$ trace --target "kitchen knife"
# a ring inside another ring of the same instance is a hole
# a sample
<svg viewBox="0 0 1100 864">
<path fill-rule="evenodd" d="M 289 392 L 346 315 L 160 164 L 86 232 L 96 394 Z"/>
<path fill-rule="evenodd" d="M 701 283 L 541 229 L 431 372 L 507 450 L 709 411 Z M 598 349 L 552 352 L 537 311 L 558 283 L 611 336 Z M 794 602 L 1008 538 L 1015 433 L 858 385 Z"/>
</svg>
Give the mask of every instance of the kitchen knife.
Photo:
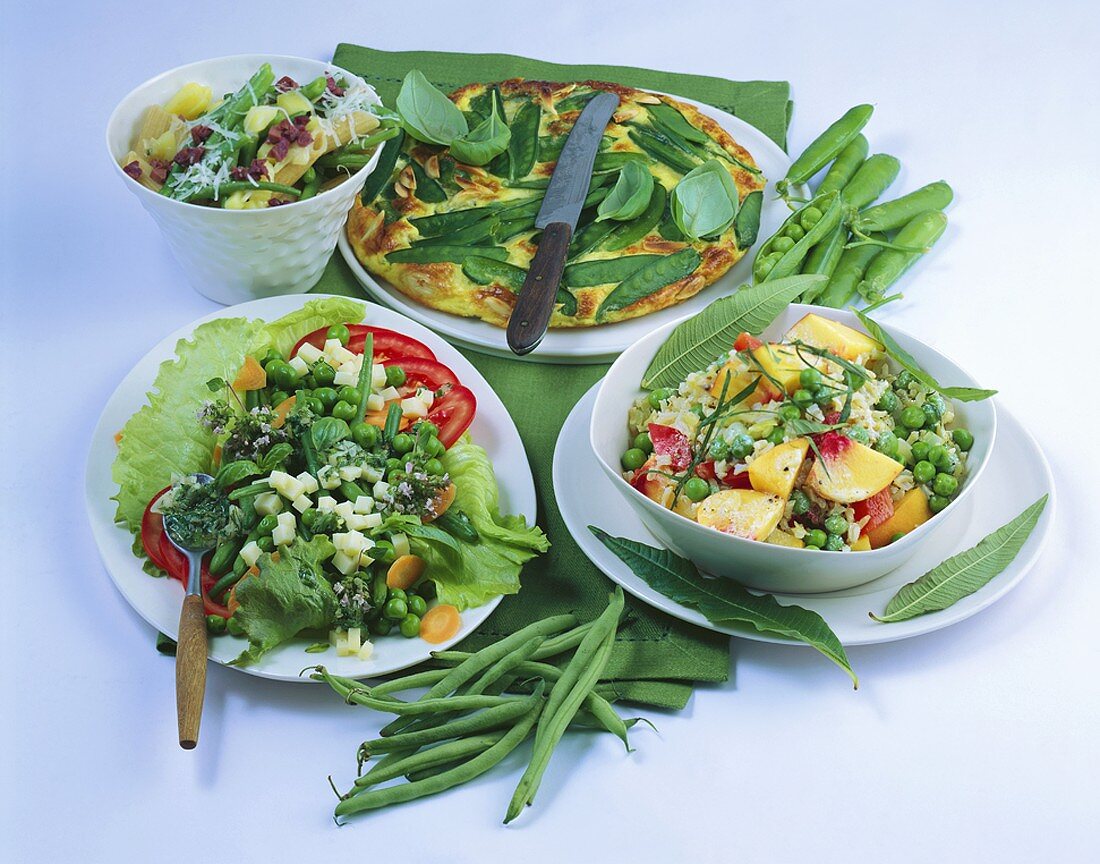
<svg viewBox="0 0 1100 864">
<path fill-rule="evenodd" d="M 558 159 L 535 223 L 536 228 L 542 229 L 538 247 L 510 318 L 507 330 L 507 344 L 516 355 L 525 355 L 534 349 L 544 336 L 552 314 L 571 239 L 588 192 L 594 163 L 604 130 L 619 104 L 619 98 L 615 93 L 601 92 L 588 102 L 569 134 Z"/>
</svg>

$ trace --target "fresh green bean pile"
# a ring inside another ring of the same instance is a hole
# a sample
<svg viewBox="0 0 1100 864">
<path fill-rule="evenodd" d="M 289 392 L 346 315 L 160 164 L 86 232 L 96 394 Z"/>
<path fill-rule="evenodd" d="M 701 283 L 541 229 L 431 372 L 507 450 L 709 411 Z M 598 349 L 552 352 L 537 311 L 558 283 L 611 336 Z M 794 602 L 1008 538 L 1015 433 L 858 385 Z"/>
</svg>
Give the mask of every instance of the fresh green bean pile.
<svg viewBox="0 0 1100 864">
<path fill-rule="evenodd" d="M 334 809 L 337 818 L 433 795 L 473 779 L 494 767 L 533 733 L 534 741 L 530 760 L 510 803 L 504 822 L 510 822 L 532 802 L 558 742 L 570 727 L 605 729 L 621 739 L 629 752 L 628 730 L 638 719 L 623 719 L 596 689 L 610 654 L 624 608 L 624 593 L 617 587 L 606 609 L 596 620 L 580 625 L 574 615 L 561 615 L 538 621 L 477 652 L 442 651 L 432 655 L 443 668 L 413 673 L 372 687 L 328 672 L 323 666 L 313 667 L 312 678 L 325 682 L 348 703 L 396 715 L 396 719 L 381 730 L 380 737 L 362 743 L 358 755 L 360 774 Z M 428 687 L 419 699 L 405 702 L 392 694 Z M 563 667 L 541 662 L 573 651 Z M 375 756 L 382 756 L 365 774 L 361 772 L 365 762 Z M 404 777 L 404 782 L 382 785 Z"/>
<path fill-rule="evenodd" d="M 871 206 L 890 187 L 900 172 L 900 161 L 887 153 L 868 156 L 869 144 L 862 131 L 874 111 L 871 105 L 859 105 L 851 109 L 815 139 L 792 164 L 786 177 L 777 184 L 777 190 L 791 205 L 799 205 L 776 233 L 760 247 L 753 265 L 754 281 L 759 283 L 800 273 L 829 276 L 821 288 L 803 295 L 800 301 L 838 308 L 847 304 L 857 295 L 871 303 L 881 300 L 889 288 L 941 237 L 948 222 L 943 210 L 953 201 L 953 191 L 947 183 L 939 180 L 894 200 Z M 792 187 L 807 182 L 827 165 L 828 169 L 810 201 L 790 197 Z"/>
</svg>

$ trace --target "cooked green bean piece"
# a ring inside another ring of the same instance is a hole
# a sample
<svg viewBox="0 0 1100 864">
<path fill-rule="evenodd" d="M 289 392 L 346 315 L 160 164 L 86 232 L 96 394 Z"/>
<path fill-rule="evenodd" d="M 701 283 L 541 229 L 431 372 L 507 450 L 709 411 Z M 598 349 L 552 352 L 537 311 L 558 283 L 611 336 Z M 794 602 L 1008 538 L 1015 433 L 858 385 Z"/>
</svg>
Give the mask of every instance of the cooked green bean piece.
<svg viewBox="0 0 1100 864">
<path fill-rule="evenodd" d="M 791 165 L 785 178 L 777 183 L 777 191 L 784 197 L 788 194 L 791 186 L 805 183 L 827 164 L 835 159 L 844 148 L 858 135 L 869 120 L 874 110 L 872 105 L 862 104 L 850 109 L 815 139 Z"/>
<path fill-rule="evenodd" d="M 367 773 L 356 778 L 353 785 L 359 789 L 377 785 L 407 774 L 464 759 L 482 752 L 503 738 L 507 731 L 499 731 L 453 740 L 391 761 L 389 755 L 374 765 Z M 355 789 L 349 794 L 357 794 Z"/>
<path fill-rule="evenodd" d="M 869 142 L 861 132 L 839 153 L 833 163 L 829 168 L 815 193 L 818 195 L 833 191 L 840 191 L 851 180 L 867 157 L 869 150 Z"/>
<path fill-rule="evenodd" d="M 395 401 L 389 405 L 383 429 L 383 439 L 387 442 L 392 442 L 399 430 L 402 417 L 402 412 L 400 404 Z"/>
<path fill-rule="evenodd" d="M 299 200 L 306 200 L 316 195 L 320 185 L 320 178 L 318 173 L 312 165 L 304 173 L 302 177 L 303 187 Z"/>
<path fill-rule="evenodd" d="M 860 210 L 877 200 L 895 180 L 900 172 L 900 160 L 888 154 L 874 154 L 863 163 L 852 178 L 841 190 L 841 199 L 850 208 Z"/>
<path fill-rule="evenodd" d="M 216 190 L 213 186 L 197 189 L 183 200 L 190 202 L 194 200 L 221 200 L 238 191 L 266 190 L 279 193 L 297 199 L 301 194 L 300 190 L 288 185 L 263 181 L 233 181 L 220 184 Z"/>
<path fill-rule="evenodd" d="M 868 266 L 863 280 L 857 288 L 861 296 L 871 302 L 881 299 L 887 290 L 924 252 L 903 251 L 899 248 L 886 248 Z M 897 246 L 928 250 L 945 231 L 948 219 L 942 211 L 928 211 L 915 217 L 898 231 L 892 242 Z"/>
</svg>

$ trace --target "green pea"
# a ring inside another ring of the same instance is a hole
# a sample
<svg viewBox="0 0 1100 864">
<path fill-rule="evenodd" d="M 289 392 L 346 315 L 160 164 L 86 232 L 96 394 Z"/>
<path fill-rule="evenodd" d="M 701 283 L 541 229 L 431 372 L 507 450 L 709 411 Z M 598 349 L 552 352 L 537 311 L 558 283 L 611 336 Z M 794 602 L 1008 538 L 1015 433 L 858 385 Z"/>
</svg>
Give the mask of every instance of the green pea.
<svg viewBox="0 0 1100 864">
<path fill-rule="evenodd" d="M 425 446 L 426 451 L 428 455 L 437 457 L 441 456 L 445 453 L 447 448 L 443 444 L 438 438 L 429 438 Z"/>
<path fill-rule="evenodd" d="M 844 430 L 846 435 L 853 440 L 866 445 L 870 445 L 870 436 L 866 429 L 860 425 L 856 424 L 851 426 Z"/>
<path fill-rule="evenodd" d="M 266 369 L 269 363 L 276 361 L 280 361 L 284 360 L 282 355 L 276 348 L 270 348 L 265 354 L 261 361 L 261 365 Z"/>
<path fill-rule="evenodd" d="M 737 459 L 743 459 L 753 452 L 755 443 L 752 437 L 745 433 L 738 433 L 730 442 L 730 453 Z"/>
<path fill-rule="evenodd" d="M 820 406 L 825 406 L 832 402 L 835 396 L 835 392 L 830 388 L 826 386 L 821 386 L 812 391 L 812 397 L 814 402 Z"/>
<path fill-rule="evenodd" d="M 821 373 L 818 369 L 812 367 L 808 367 L 800 371 L 799 378 L 799 382 L 801 387 L 811 392 L 822 384 L 823 377 Z"/>
<path fill-rule="evenodd" d="M 875 404 L 875 408 L 892 414 L 897 410 L 900 404 L 897 396 L 893 391 L 888 389 L 883 393 Z"/>
<path fill-rule="evenodd" d="M 796 390 L 792 397 L 793 404 L 801 409 L 811 406 L 815 401 L 815 397 L 813 392 L 809 389 L 801 388 Z"/>
<path fill-rule="evenodd" d="M 844 544 L 844 538 L 835 534 L 830 534 L 827 539 L 824 547 L 826 551 L 842 551 Z"/>
<path fill-rule="evenodd" d="M 958 428 L 952 431 L 952 438 L 959 449 L 965 452 L 969 451 L 972 447 L 974 442 L 974 437 L 970 431 L 964 428 Z"/>
<path fill-rule="evenodd" d="M 423 617 L 427 610 L 427 601 L 422 597 L 415 594 L 408 595 L 407 603 L 410 614 L 415 615 L 419 617 Z"/>
<path fill-rule="evenodd" d="M 892 535 L 889 542 L 892 543 L 896 542 L 905 536 L 905 532 L 898 532 Z"/>
<path fill-rule="evenodd" d="M 239 621 L 233 615 L 230 618 L 226 620 L 226 629 L 229 635 L 240 637 L 244 635 L 244 630 Z"/>
<path fill-rule="evenodd" d="M 810 508 L 810 501 L 807 495 L 800 490 L 796 490 L 791 493 L 790 499 L 792 506 L 792 513 L 795 515 L 802 515 L 808 512 Z"/>
<path fill-rule="evenodd" d="M 391 474 L 402 471 L 405 464 L 404 460 L 396 458 L 389 458 L 386 462 L 386 473 Z"/>
<path fill-rule="evenodd" d="M 935 478 L 932 487 L 935 494 L 946 497 L 950 497 L 954 495 L 958 488 L 958 481 L 953 475 L 946 473 L 938 473 Z"/>
<path fill-rule="evenodd" d="M 900 447 L 898 439 L 891 431 L 881 433 L 875 445 L 875 449 L 887 456 L 897 461 L 900 461 Z"/>
<path fill-rule="evenodd" d="M 941 415 L 933 404 L 926 401 L 920 406 L 921 410 L 925 417 L 925 425 L 930 428 L 936 426 L 940 419 Z"/>
<path fill-rule="evenodd" d="M 624 469 L 633 471 L 640 469 L 647 459 L 647 455 L 639 448 L 631 448 L 624 452 L 621 458 L 621 462 Z"/>
<path fill-rule="evenodd" d="M 912 470 L 914 478 L 918 483 L 925 484 L 931 482 L 936 475 L 936 471 L 935 467 L 931 462 L 922 460 L 916 463 Z"/>
<path fill-rule="evenodd" d="M 758 281 L 764 281 L 774 267 L 776 263 L 770 256 L 757 256 L 753 266 L 753 272 L 754 278 Z"/>
<path fill-rule="evenodd" d="M 326 332 L 326 339 L 337 339 L 341 345 L 346 346 L 350 339 L 350 333 L 349 328 L 342 324 L 330 325 Z"/>
<path fill-rule="evenodd" d="M 929 499 L 928 503 L 930 510 L 934 513 L 940 512 L 950 504 L 950 499 L 941 495 L 933 494 Z"/>
<path fill-rule="evenodd" d="M 954 466 L 952 457 L 947 448 L 941 445 L 935 445 L 930 448 L 928 455 L 928 461 L 932 463 L 936 468 L 942 471 L 946 471 L 953 470 Z"/>
<path fill-rule="evenodd" d="M 415 445 L 415 441 L 413 437 L 406 433 L 399 433 L 393 437 L 391 444 L 393 450 L 399 454 L 405 454 L 411 451 Z"/>
<path fill-rule="evenodd" d="M 804 539 L 805 545 L 820 548 L 824 547 L 828 540 L 828 536 L 825 531 L 818 529 L 814 529 L 809 531 Z"/>
<path fill-rule="evenodd" d="M 708 483 L 700 477 L 692 477 L 684 483 L 683 492 L 693 502 L 700 502 L 710 494 L 710 488 Z"/>
<path fill-rule="evenodd" d="M 323 415 L 325 412 L 325 407 L 323 402 L 315 396 L 310 396 L 305 398 L 305 402 L 310 411 L 316 415 Z"/>
<path fill-rule="evenodd" d="M 335 377 L 335 370 L 325 360 L 319 360 L 313 367 L 311 373 L 317 386 L 323 387 L 327 387 L 333 384 Z"/>
<path fill-rule="evenodd" d="M 918 440 L 911 445 L 911 454 L 914 462 L 917 462 L 928 459 L 930 449 L 930 445 L 925 442 Z"/>
<path fill-rule="evenodd" d="M 796 241 L 786 236 L 779 236 L 772 241 L 771 248 L 777 251 L 784 252 L 794 247 Z"/>
<path fill-rule="evenodd" d="M 422 420 L 416 424 L 416 428 L 417 432 L 422 432 L 424 435 L 432 437 L 438 437 L 440 431 L 438 426 L 433 422 L 426 420 Z"/>
<path fill-rule="evenodd" d="M 385 563 L 392 563 L 396 558 L 396 554 L 391 542 L 384 540 L 378 540 L 371 551 L 371 557 L 378 561 Z"/>
<path fill-rule="evenodd" d="M 779 426 L 775 428 L 767 435 L 765 440 L 774 445 L 778 445 L 784 443 L 786 435 L 783 427 Z"/>
<path fill-rule="evenodd" d="M 302 513 L 299 517 L 300 522 L 308 529 L 311 529 L 316 522 L 319 514 L 317 510 L 313 508 L 310 508 Z"/>
<path fill-rule="evenodd" d="M 796 242 L 802 239 L 805 235 L 805 231 L 802 226 L 794 222 L 793 222 L 783 231 L 784 235 Z"/>
<path fill-rule="evenodd" d="M 709 447 L 709 454 L 717 461 L 725 461 L 730 457 L 731 453 L 730 444 L 724 439 L 716 436 L 712 441 Z"/>
<path fill-rule="evenodd" d="M 389 598 L 383 608 L 383 616 L 393 621 L 399 621 L 407 615 L 408 611 L 407 601 L 402 598 L 393 596 L 393 591 L 391 590 Z"/>
<path fill-rule="evenodd" d="M 346 421 L 350 421 L 354 419 L 356 415 L 356 407 L 342 400 L 336 402 L 331 411 L 333 417 Z"/>
<path fill-rule="evenodd" d="M 633 444 L 633 448 L 638 449 L 647 454 L 653 452 L 653 444 L 648 432 L 643 432 L 634 437 Z"/>
<path fill-rule="evenodd" d="M 927 395 L 922 406 L 927 411 L 934 413 L 936 420 L 940 419 L 946 411 L 947 405 L 943 396 L 936 391 Z"/>
<path fill-rule="evenodd" d="M 218 615 L 206 615 L 206 627 L 208 632 L 212 635 L 219 635 L 226 632 L 226 619 Z"/>
<path fill-rule="evenodd" d="M 257 525 L 255 530 L 260 534 L 271 534 L 278 525 L 277 515 L 273 514 L 267 514 L 262 517 Z"/>
<path fill-rule="evenodd" d="M 669 398 L 675 391 L 671 388 L 660 388 L 651 392 L 648 397 L 649 404 L 655 410 L 661 410 L 661 403 Z"/>
<path fill-rule="evenodd" d="M 270 400 L 270 404 L 273 406 L 277 406 L 289 398 L 289 394 L 285 391 L 280 390 L 276 390 L 271 393 Z"/>
<path fill-rule="evenodd" d="M 399 387 L 404 385 L 407 379 L 405 371 L 400 366 L 385 366 L 386 378 L 386 386 Z"/>
<path fill-rule="evenodd" d="M 917 406 L 909 406 L 902 411 L 900 419 L 903 425 L 908 428 L 914 430 L 921 429 L 924 425 L 926 421 L 926 416 L 923 410 Z"/>
<path fill-rule="evenodd" d="M 387 636 L 391 632 L 394 625 L 393 621 L 385 617 L 380 617 L 370 623 L 369 627 L 372 634 L 378 636 Z"/>
<path fill-rule="evenodd" d="M 424 462 L 424 472 L 431 476 L 442 477 L 445 473 L 445 469 L 441 461 L 435 458 L 430 458 Z"/>
<path fill-rule="evenodd" d="M 339 400 L 346 402 L 354 406 L 358 406 L 360 399 L 360 393 L 357 387 L 346 385 L 339 388 L 338 393 Z"/>
<path fill-rule="evenodd" d="M 895 379 L 894 384 L 895 388 L 906 391 L 914 379 L 912 375 L 908 370 L 902 370 Z"/>
<path fill-rule="evenodd" d="M 314 390 L 313 395 L 321 404 L 324 411 L 327 412 L 332 410 L 338 400 L 338 395 L 336 390 L 330 387 L 324 386 Z"/>
<path fill-rule="evenodd" d="M 779 408 L 778 415 L 783 422 L 800 419 L 802 415 L 802 411 L 797 405 L 786 403 Z"/>
<path fill-rule="evenodd" d="M 802 211 L 799 217 L 800 224 L 805 230 L 809 230 L 820 221 L 823 215 L 822 211 L 815 206 L 809 206 Z"/>
<path fill-rule="evenodd" d="M 847 532 L 849 525 L 848 521 L 842 516 L 838 514 L 834 514 L 825 520 L 825 530 L 832 535 L 842 535 Z"/>
<path fill-rule="evenodd" d="M 400 620 L 399 629 L 402 636 L 406 638 L 414 638 L 419 635 L 420 625 L 420 617 L 414 614 L 409 614 Z"/>
<path fill-rule="evenodd" d="M 274 541 L 270 535 L 266 535 L 257 539 L 257 544 L 263 552 L 270 553 L 274 551 L 275 547 Z"/>
<path fill-rule="evenodd" d="M 298 374 L 290 364 L 282 360 L 273 360 L 268 366 L 266 371 L 269 379 L 277 386 L 281 389 L 289 391 L 295 389 L 299 378 Z"/>
<path fill-rule="evenodd" d="M 365 449 L 370 449 L 377 445 L 381 437 L 381 433 L 378 427 L 361 421 L 351 425 L 351 432 L 353 439 L 357 444 Z"/>
</svg>

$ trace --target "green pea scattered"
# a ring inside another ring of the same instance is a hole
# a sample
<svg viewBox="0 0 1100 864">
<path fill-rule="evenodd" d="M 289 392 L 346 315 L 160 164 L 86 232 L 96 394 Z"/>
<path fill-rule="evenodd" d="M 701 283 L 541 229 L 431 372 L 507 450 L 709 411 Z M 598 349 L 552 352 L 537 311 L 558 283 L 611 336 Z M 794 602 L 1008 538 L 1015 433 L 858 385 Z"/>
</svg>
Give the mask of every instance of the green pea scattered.
<svg viewBox="0 0 1100 864">
<path fill-rule="evenodd" d="M 435 476 L 443 476 L 445 473 L 445 469 L 441 461 L 435 458 L 429 458 L 424 464 L 424 470 L 428 475 Z"/>
<path fill-rule="evenodd" d="M 298 382 L 299 375 L 289 363 L 280 359 L 271 361 L 268 366 L 266 371 L 269 379 L 279 388 L 288 391 L 294 389 Z"/>
<path fill-rule="evenodd" d="M 793 393 L 792 400 L 794 405 L 802 409 L 812 405 L 815 401 L 814 394 L 809 389 L 801 388 Z"/>
<path fill-rule="evenodd" d="M 393 621 L 385 617 L 380 617 L 370 623 L 369 628 L 372 634 L 378 636 L 387 636 L 392 630 L 394 625 Z"/>
<path fill-rule="evenodd" d="M 399 433 L 393 437 L 391 444 L 396 453 L 404 455 L 411 451 L 415 445 L 415 441 L 413 437 L 407 433 Z"/>
<path fill-rule="evenodd" d="M 206 615 L 206 627 L 208 632 L 212 635 L 219 635 L 226 632 L 226 619 L 218 615 Z"/>
<path fill-rule="evenodd" d="M 439 428 L 435 423 L 425 420 L 420 422 L 416 426 L 416 430 L 419 432 L 423 432 L 423 434 L 432 437 L 437 438 L 439 434 Z"/>
<path fill-rule="evenodd" d="M 820 549 L 824 547 L 828 541 L 828 536 L 825 531 L 818 529 L 813 529 L 807 533 L 804 541 L 807 546 L 815 547 Z"/>
<path fill-rule="evenodd" d="M 624 469 L 634 471 L 639 469 L 647 460 L 647 454 L 639 448 L 631 448 L 624 452 L 621 458 L 621 462 Z"/>
<path fill-rule="evenodd" d="M 766 440 L 773 445 L 778 445 L 784 443 L 786 435 L 784 430 L 781 426 L 775 428 L 766 436 Z"/>
<path fill-rule="evenodd" d="M 387 366 L 385 369 L 387 386 L 398 387 L 403 386 L 407 380 L 407 376 L 404 370 L 398 366 Z"/>
<path fill-rule="evenodd" d="M 319 400 L 325 412 L 331 411 L 335 404 L 339 401 L 337 391 L 331 387 L 325 386 L 317 388 L 313 392 L 313 397 Z"/>
<path fill-rule="evenodd" d="M 406 638 L 413 638 L 419 635 L 420 625 L 420 617 L 414 614 L 408 614 L 400 620 L 399 630 L 402 636 Z"/>
<path fill-rule="evenodd" d="M 376 446 L 380 440 L 381 436 L 381 430 L 375 426 L 361 421 L 354 423 L 351 427 L 351 432 L 353 439 L 357 444 L 365 449 L 370 449 Z"/>
<path fill-rule="evenodd" d="M 406 600 L 402 598 L 392 596 L 393 591 L 383 608 L 383 616 L 392 621 L 399 621 L 405 617 L 408 613 L 408 605 Z"/>
<path fill-rule="evenodd" d="M 350 333 L 349 328 L 342 324 L 330 325 L 326 332 L 326 339 L 337 339 L 341 345 L 346 346 L 350 339 Z"/>
<path fill-rule="evenodd" d="M 801 387 L 812 392 L 817 387 L 821 386 L 822 382 L 822 373 L 817 369 L 812 367 L 808 367 L 800 371 L 799 378 L 799 382 Z"/>
<path fill-rule="evenodd" d="M 865 445 L 870 445 L 870 436 L 867 430 L 860 425 L 856 424 L 849 427 L 844 431 L 849 438 Z"/>
<path fill-rule="evenodd" d="M 731 440 L 729 445 L 730 449 L 730 454 L 737 459 L 743 459 L 753 452 L 755 443 L 751 436 L 745 433 L 740 433 Z"/>
<path fill-rule="evenodd" d="M 230 618 L 226 620 L 226 629 L 230 636 L 243 636 L 244 632 L 243 628 L 238 620 L 233 615 Z"/>
<path fill-rule="evenodd" d="M 922 441 L 916 441 L 911 446 L 911 452 L 914 462 L 918 462 L 923 460 L 927 460 L 930 449 L 930 445 Z"/>
<path fill-rule="evenodd" d="M 346 422 L 354 419 L 356 415 L 356 407 L 343 400 L 339 400 L 333 406 L 331 410 L 332 416 Z"/>
<path fill-rule="evenodd" d="M 784 231 L 785 236 L 796 242 L 804 237 L 806 232 L 801 225 L 792 222 Z"/>
<path fill-rule="evenodd" d="M 958 428 L 952 431 L 952 438 L 961 451 L 967 452 L 972 448 L 974 441 L 974 437 L 970 431 L 964 428 Z"/>
<path fill-rule="evenodd" d="M 786 403 L 779 408 L 778 413 L 781 420 L 786 421 L 801 419 L 802 414 L 801 409 L 796 405 L 790 403 Z"/>
<path fill-rule="evenodd" d="M 423 617 L 427 610 L 427 601 L 422 597 L 416 594 L 408 595 L 407 602 L 409 613 L 418 617 Z"/>
<path fill-rule="evenodd" d="M 838 514 L 834 514 L 825 520 L 825 529 L 829 534 L 836 535 L 842 535 L 846 533 L 848 529 L 848 521 L 842 516 Z"/>
<path fill-rule="evenodd" d="M 897 410 L 899 406 L 899 400 L 896 394 L 891 390 L 885 390 L 874 406 L 879 410 L 885 411 L 891 414 Z"/>
<path fill-rule="evenodd" d="M 311 529 L 316 522 L 316 521 L 320 512 L 313 508 L 310 508 L 302 513 L 298 518 L 307 529 Z"/>
<path fill-rule="evenodd" d="M 357 406 L 360 400 L 360 393 L 357 387 L 346 385 L 339 388 L 338 393 L 339 400 Z"/>
<path fill-rule="evenodd" d="M 825 546 L 825 551 L 842 551 L 844 544 L 844 540 L 841 536 L 834 534 L 830 534 L 827 538 Z"/>
<path fill-rule="evenodd" d="M 428 439 L 426 446 L 427 453 L 431 456 L 438 457 L 443 455 L 446 451 L 446 447 L 436 436 Z"/>
<path fill-rule="evenodd" d="M 950 499 L 944 496 L 933 494 L 929 499 L 928 503 L 930 510 L 934 513 L 938 513 L 948 506 Z"/>
<path fill-rule="evenodd" d="M 942 416 L 933 403 L 925 401 L 920 407 L 926 419 L 925 425 L 929 427 L 934 427 L 938 422 Z"/>
<path fill-rule="evenodd" d="M 939 473 L 934 479 L 932 489 L 938 495 L 946 497 L 950 497 L 954 495 L 958 488 L 958 481 L 953 475 L 946 473 Z"/>
<path fill-rule="evenodd" d="M 710 488 L 708 483 L 700 477 L 692 477 L 684 483 L 683 492 L 693 502 L 700 502 L 710 494 Z"/>
<path fill-rule="evenodd" d="M 909 406 L 902 411 L 900 420 L 904 426 L 910 429 L 916 430 L 922 428 L 926 421 L 926 416 L 923 410 L 917 406 Z"/>
<path fill-rule="evenodd" d="M 928 456 L 928 460 L 940 471 L 951 471 L 954 467 L 954 460 L 947 448 L 942 445 L 935 445 L 930 448 Z"/>
<path fill-rule="evenodd" d="M 281 353 L 276 348 L 270 348 L 261 360 L 261 365 L 267 370 L 268 364 L 276 360 L 281 361 L 284 359 Z"/>
<path fill-rule="evenodd" d="M 647 432 L 642 432 L 635 436 L 633 443 L 633 449 L 638 449 L 647 454 L 651 453 L 653 450 L 652 440 Z"/>
<path fill-rule="evenodd" d="M 936 470 L 934 465 L 928 461 L 919 461 L 913 468 L 913 476 L 917 483 L 924 484 L 931 482 L 936 475 Z"/>
<path fill-rule="evenodd" d="M 668 399 L 675 391 L 671 388 L 660 388 L 651 392 L 648 397 L 649 405 L 655 410 L 660 410 L 662 402 Z"/>
<path fill-rule="evenodd" d="M 810 502 L 808 496 L 800 490 L 796 490 L 791 493 L 790 499 L 792 506 L 792 513 L 795 515 L 802 515 L 809 511 L 810 507 Z"/>
<path fill-rule="evenodd" d="M 888 431 L 881 433 L 875 445 L 875 449 L 892 459 L 899 460 L 900 447 L 898 439 L 892 432 Z"/>
<path fill-rule="evenodd" d="M 898 389 L 903 390 L 907 389 L 914 379 L 911 373 L 907 370 L 902 370 L 897 376 L 893 385 Z"/>
<path fill-rule="evenodd" d="M 335 377 L 335 371 L 325 360 L 319 360 L 313 367 L 311 373 L 316 384 L 321 387 L 327 387 L 333 384 Z"/>
<path fill-rule="evenodd" d="M 280 390 L 274 390 L 271 395 L 270 402 L 272 406 L 277 406 L 289 398 L 289 394 L 287 392 Z"/>
</svg>

